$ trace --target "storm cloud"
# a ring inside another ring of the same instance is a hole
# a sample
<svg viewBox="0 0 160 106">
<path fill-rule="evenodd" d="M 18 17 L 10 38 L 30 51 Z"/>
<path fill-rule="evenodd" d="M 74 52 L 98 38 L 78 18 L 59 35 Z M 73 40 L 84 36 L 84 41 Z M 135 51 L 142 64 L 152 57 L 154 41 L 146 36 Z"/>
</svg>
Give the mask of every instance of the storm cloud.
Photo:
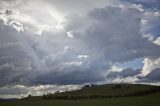
<svg viewBox="0 0 160 106">
<path fill-rule="evenodd" d="M 33 1 L 5 0 L 1 0 L 0 3 L 0 90 L 4 90 L 9 85 L 11 89 L 15 90 L 16 87 L 20 88 L 25 86 L 25 89 L 12 95 L 26 94 L 30 91 L 32 86 L 41 86 L 50 85 L 52 90 L 54 85 L 71 85 L 69 84 L 79 85 L 87 83 L 111 82 L 123 82 L 128 81 L 136 83 L 142 82 L 147 78 L 150 84 L 155 81 L 159 82 L 159 70 L 160 66 L 159 57 L 160 59 L 159 31 L 160 11 L 158 7 L 154 7 L 158 9 L 153 11 L 152 7 L 146 7 L 146 4 L 137 2 L 127 2 L 124 0 L 104 0 L 100 1 L 88 0 L 81 2 L 70 0 L 67 3 L 63 0 L 58 1 L 54 0 L 37 0 Z M 132 67 L 127 68 L 119 66 L 119 68 L 113 68 L 114 66 L 128 62 L 133 62 L 137 59 L 142 59 L 144 65 L 140 68 L 135 66 L 134 70 Z M 89 7 L 88 4 L 92 4 Z"/>
</svg>

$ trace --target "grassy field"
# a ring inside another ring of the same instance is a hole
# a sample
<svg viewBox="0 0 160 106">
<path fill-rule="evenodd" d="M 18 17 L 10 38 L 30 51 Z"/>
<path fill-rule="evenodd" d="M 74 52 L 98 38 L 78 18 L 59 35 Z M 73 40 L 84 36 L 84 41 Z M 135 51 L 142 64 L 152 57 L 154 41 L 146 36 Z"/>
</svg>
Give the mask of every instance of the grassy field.
<svg viewBox="0 0 160 106">
<path fill-rule="evenodd" d="M 113 95 L 115 95 L 122 94 L 120 95 L 129 94 L 133 94 L 134 92 L 145 91 L 149 90 L 155 86 L 141 85 L 130 85 L 126 84 L 128 85 L 122 85 L 121 87 L 117 87 L 114 85 L 104 85 L 84 88 L 80 90 L 69 92 L 62 93 L 58 93 L 51 96 L 57 96 L 72 95 L 76 96 L 83 95 L 104 95 L 108 94 L 114 96 L 110 98 L 104 98 L 90 99 L 92 98 L 84 99 L 52 99 L 54 98 L 48 99 L 43 99 L 43 97 L 31 97 L 20 100 L 9 102 L 2 102 L 1 101 L 0 106 L 160 106 L 160 92 L 155 92 L 139 96 L 126 96 L 122 97 L 120 96 L 118 97 Z"/>
</svg>

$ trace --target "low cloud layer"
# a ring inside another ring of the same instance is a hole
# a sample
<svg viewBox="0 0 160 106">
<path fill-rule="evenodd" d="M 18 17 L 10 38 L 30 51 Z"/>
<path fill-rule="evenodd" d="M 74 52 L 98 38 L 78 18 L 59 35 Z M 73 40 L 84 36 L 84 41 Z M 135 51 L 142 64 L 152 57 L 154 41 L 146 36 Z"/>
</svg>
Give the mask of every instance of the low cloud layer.
<svg viewBox="0 0 160 106">
<path fill-rule="evenodd" d="M 13 86 L 5 86 L 0 88 L 0 93 L 2 98 L 10 98 L 11 96 L 15 98 L 22 98 L 27 96 L 30 95 L 34 96 L 41 95 L 49 93 L 55 93 L 57 91 L 62 92 L 67 91 L 76 90 L 82 87 L 79 85 L 66 85 L 62 86 L 54 85 L 46 85 L 30 86 L 19 85 L 15 85 Z"/>
<path fill-rule="evenodd" d="M 160 82 L 159 75 L 160 77 L 159 70 L 160 66 L 159 57 L 160 59 L 159 30 L 160 12 L 159 8 L 155 6 L 156 9 L 147 6 L 145 1 L 140 3 L 134 0 L 136 2 L 127 2 L 124 0 L 107 0 L 96 2 L 98 1 L 85 0 L 81 4 L 71 0 L 64 4 L 64 0 L 57 1 L 53 0 L 26 1 L 12 0 L 1 0 L 0 3 L 0 90 L 8 89 L 4 87 L 9 86 L 15 90 L 15 85 L 25 86 L 25 90 L 17 90 L 16 92 L 25 94 L 30 91 L 30 86 L 35 86 L 43 85 L 41 86 L 50 85 L 63 85 L 91 83 L 108 82 L 128 82 L 139 83 L 147 80 L 148 83 L 156 82 Z M 135 61 L 137 59 L 142 59 L 144 66 L 139 69 L 139 67 L 132 68 L 116 67 L 117 64 Z M 13 94 L 7 94 L 7 90 L 5 95 L 12 95 Z M 0 92 L 0 96 L 5 94 Z M 92 4 L 89 6 L 84 4 Z M 69 7 L 72 5 L 72 9 Z M 52 90 L 55 87 L 51 87 Z M 152 3 L 158 2 L 156 1 Z M 43 8 L 41 8 L 43 4 Z"/>
</svg>

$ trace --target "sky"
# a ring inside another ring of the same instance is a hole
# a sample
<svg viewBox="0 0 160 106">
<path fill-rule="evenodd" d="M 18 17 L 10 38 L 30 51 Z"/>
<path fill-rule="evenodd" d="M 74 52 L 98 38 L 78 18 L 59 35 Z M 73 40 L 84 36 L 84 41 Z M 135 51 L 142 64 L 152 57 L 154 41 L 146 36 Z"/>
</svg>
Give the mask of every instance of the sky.
<svg viewBox="0 0 160 106">
<path fill-rule="evenodd" d="M 140 83 L 160 85 L 160 4 L 159 6 L 160 0 L 66 0 L 0 0 L 0 98 L 20 98 L 30 94 L 35 95 L 41 95 L 47 93 L 53 93 L 58 90 L 63 91 L 77 89 L 81 88 L 85 84 L 96 83 L 94 84 L 117 83 Z"/>
</svg>

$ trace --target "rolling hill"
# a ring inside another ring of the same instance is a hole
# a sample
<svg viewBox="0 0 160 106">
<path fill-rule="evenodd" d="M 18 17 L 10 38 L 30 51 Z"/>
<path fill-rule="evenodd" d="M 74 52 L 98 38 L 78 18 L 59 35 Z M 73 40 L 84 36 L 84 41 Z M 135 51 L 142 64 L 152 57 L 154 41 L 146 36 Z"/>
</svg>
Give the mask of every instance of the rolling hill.
<svg viewBox="0 0 160 106">
<path fill-rule="evenodd" d="M 30 96 L 26 98 L 15 101 L 9 102 L 2 102 L 1 101 L 0 106 L 45 106 L 75 106 L 73 105 L 80 106 L 126 106 L 156 106 L 160 105 L 160 87 L 158 86 L 149 85 L 133 84 L 108 84 L 104 85 L 86 85 L 81 89 L 73 91 L 59 92 L 58 92 L 54 94 L 48 94 L 41 96 L 34 97 Z"/>
</svg>

